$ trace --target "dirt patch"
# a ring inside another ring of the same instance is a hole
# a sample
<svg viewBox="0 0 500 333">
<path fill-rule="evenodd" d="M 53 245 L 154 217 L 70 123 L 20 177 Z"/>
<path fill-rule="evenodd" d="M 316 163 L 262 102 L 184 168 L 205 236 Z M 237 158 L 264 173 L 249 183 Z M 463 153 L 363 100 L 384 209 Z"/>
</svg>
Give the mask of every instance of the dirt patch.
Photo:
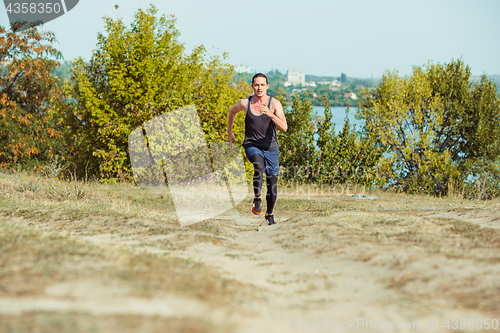
<svg viewBox="0 0 500 333">
<path fill-rule="evenodd" d="M 481 226 L 491 228 L 500 229 L 500 211 L 481 210 L 471 209 L 459 209 L 455 210 L 450 210 L 445 212 L 431 213 L 427 216 L 432 217 L 453 219 L 470 222 Z"/>
<path fill-rule="evenodd" d="M 335 323 L 357 322 L 359 332 L 373 331 L 367 323 L 380 323 L 390 324 L 409 323 L 412 328 L 398 330 L 409 333 L 419 323 L 426 332 L 430 322 L 439 321 L 439 327 L 432 332 L 450 332 L 444 325 L 448 319 L 494 319 L 500 314 L 500 238 L 497 201 L 472 203 L 453 198 L 438 198 L 372 193 L 378 200 L 361 200 L 336 194 L 285 194 L 279 198 L 275 211 L 277 226 L 266 226 L 263 217 L 249 213 L 250 198 L 233 210 L 207 221 L 182 228 L 172 217 L 175 213 L 161 214 L 159 201 L 143 206 L 144 193 L 116 186 L 93 187 L 87 199 L 97 198 L 111 192 L 110 206 L 92 207 L 90 202 L 69 202 L 66 209 L 53 199 L 18 191 L 14 200 L 0 202 L 3 208 L 0 229 L 0 332 L 125 332 L 129 331 L 154 332 L 291 332 L 311 324 L 310 332 L 336 328 Z M 134 200 L 141 213 L 117 209 Z M 13 192 L 4 178 L 0 190 Z M 23 206 L 27 197 L 36 202 L 31 207 Z M 169 200 L 163 194 L 155 193 L 158 200 Z M 465 328 L 462 332 L 476 332 L 477 328 Z M 78 207 L 86 213 L 69 213 Z M 55 212 L 52 207 L 55 203 L 63 211 Z M 114 200 L 121 200 L 121 204 L 113 207 Z"/>
</svg>

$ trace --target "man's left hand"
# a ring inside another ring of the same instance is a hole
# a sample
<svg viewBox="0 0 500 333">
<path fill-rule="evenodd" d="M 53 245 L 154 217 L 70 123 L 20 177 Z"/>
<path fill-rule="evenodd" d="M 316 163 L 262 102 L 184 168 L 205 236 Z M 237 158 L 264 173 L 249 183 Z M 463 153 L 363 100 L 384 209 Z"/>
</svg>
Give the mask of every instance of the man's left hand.
<svg viewBox="0 0 500 333">
<path fill-rule="evenodd" d="M 261 105 L 261 110 L 262 114 L 264 114 L 269 117 L 272 118 L 273 114 L 274 115 L 271 110 L 266 106 L 268 105 L 263 105 L 262 107 Z"/>
</svg>

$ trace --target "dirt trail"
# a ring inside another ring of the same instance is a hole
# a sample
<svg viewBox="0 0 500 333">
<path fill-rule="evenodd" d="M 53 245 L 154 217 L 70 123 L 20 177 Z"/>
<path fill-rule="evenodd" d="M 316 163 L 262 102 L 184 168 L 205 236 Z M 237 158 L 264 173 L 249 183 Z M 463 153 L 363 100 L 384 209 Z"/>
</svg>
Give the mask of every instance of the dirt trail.
<svg viewBox="0 0 500 333">
<path fill-rule="evenodd" d="M 201 244 L 186 249 L 182 255 L 215 267 L 225 276 L 249 284 L 256 286 L 264 300 L 246 303 L 245 307 L 256 314 L 251 317 L 238 319 L 242 324 L 238 332 L 292 332 L 308 322 L 319 322 L 323 325 L 318 331 L 335 328 L 337 322 L 340 328 L 345 322 L 350 322 L 349 329 L 353 329 L 352 323 L 356 322 L 356 331 L 373 331 L 367 323 L 384 322 L 385 327 L 389 327 L 388 321 L 395 326 L 398 322 L 403 324 L 421 322 L 425 332 L 430 320 L 443 322 L 449 318 L 483 318 L 480 312 L 454 309 L 452 304 L 442 300 L 429 300 L 421 304 L 415 304 L 406 296 L 386 287 L 385 281 L 388 277 L 387 268 L 374 266 L 358 260 L 352 260 L 352 256 L 367 250 L 362 246 L 352 246 L 337 252 L 323 253 L 315 249 L 287 250 L 280 244 L 280 238 L 289 231 L 289 224 L 285 223 L 272 226 L 263 226 L 255 228 L 255 219 L 246 219 L 239 225 L 242 230 L 233 231 L 235 248 L 230 249 L 210 244 Z M 400 332 L 409 332 L 414 330 L 402 328 Z M 448 331 L 444 329 L 436 331 Z"/>
<path fill-rule="evenodd" d="M 150 247 L 136 247 L 139 243 L 157 241 L 158 236 L 140 237 L 119 237 L 104 234 L 93 236 L 73 236 L 73 238 L 99 245 L 133 249 L 137 251 L 168 252 L 172 255 L 200 262 L 215 269 L 222 276 L 254 287 L 254 295 L 246 300 L 239 300 L 238 311 L 213 307 L 200 301 L 172 296 L 164 296 L 147 300 L 131 297 L 126 286 L 108 285 L 99 279 L 69 282 L 48 287 L 44 296 L 17 299 L 0 297 L 0 312 L 5 314 L 36 310 L 59 311 L 82 311 L 100 315 L 113 314 L 135 314 L 149 316 L 199 316 L 231 324 L 235 332 L 249 333 L 258 332 L 290 332 L 316 324 L 316 332 L 334 328 L 338 331 L 356 330 L 362 332 L 372 332 L 371 325 L 386 327 L 376 331 L 392 331 L 400 322 L 400 332 L 414 331 L 403 326 L 422 324 L 420 331 L 444 332 L 449 330 L 443 327 L 446 320 L 456 318 L 483 319 L 489 315 L 480 311 L 457 308 L 453 301 L 429 298 L 416 302 L 407 295 L 387 286 L 391 279 L 413 269 L 429 269 L 442 259 L 441 272 L 447 269 L 456 272 L 443 258 L 425 258 L 418 249 L 410 247 L 394 252 L 392 248 L 386 248 L 357 243 L 337 247 L 324 251 L 315 247 L 291 248 L 283 246 L 284 239 L 289 238 L 295 223 L 304 219 L 292 220 L 272 226 L 263 226 L 260 217 L 239 216 L 235 211 L 232 216 L 222 217 L 211 222 L 222 228 L 226 242 L 220 245 L 209 243 L 198 243 L 173 252 Z M 403 270 L 388 269 L 383 260 L 411 262 L 414 267 L 407 267 Z M 369 253 L 377 253 L 371 261 L 367 262 L 358 256 Z M 440 322 L 438 330 L 428 329 L 429 322 Z"/>
<path fill-rule="evenodd" d="M 365 239 L 375 233 L 366 231 L 371 220 L 382 219 L 376 233 L 384 232 L 388 235 L 407 235 L 392 225 L 404 218 L 409 219 L 408 226 L 427 236 L 449 228 L 444 221 L 459 219 L 479 225 L 483 228 L 498 228 L 500 222 L 496 212 L 451 211 L 430 213 L 366 213 L 368 224 L 362 224 L 364 217 L 358 213 L 356 223 L 343 223 L 341 217 L 347 222 L 351 217 L 350 213 L 339 213 L 338 217 L 303 213 L 284 214 L 276 226 L 264 226 L 262 218 L 232 211 L 209 222 L 220 229 L 220 242 L 196 242 L 177 248 L 167 250 L 150 245 L 161 240 L 168 240 L 176 235 L 118 235 L 102 233 L 91 235 L 71 233 L 71 238 L 83 243 L 90 243 L 105 248 L 117 248 L 137 252 L 163 253 L 201 263 L 215 270 L 220 276 L 250 287 L 252 291 L 248 298 L 235 299 L 234 306 L 219 306 L 187 297 L 163 294 L 150 298 L 135 297 L 127 284 L 111 284 L 97 277 L 93 279 L 76 279 L 48 286 L 43 295 L 28 297 L 0 297 L 0 315 L 18 315 L 28 311 L 84 312 L 96 315 L 131 314 L 142 316 L 177 317 L 200 317 L 216 323 L 224 323 L 231 331 L 243 333 L 317 331 L 402 332 L 449 332 L 454 330 L 444 327 L 447 320 L 460 319 L 475 320 L 500 319 L 498 294 L 478 299 L 476 306 L 466 306 L 460 300 L 475 294 L 477 290 L 500 290 L 500 265 L 466 256 L 453 258 L 448 252 L 433 254 L 418 244 L 389 241 L 370 242 Z M 58 229 L 52 223 L 35 225 L 40 229 L 51 230 Z M 326 230 L 322 223 L 327 220 L 336 228 Z M 24 220 L 18 220 L 16 224 L 31 224 Z M 478 330 L 467 328 L 459 331 L 474 332 Z M 464 238 L 458 246 L 459 248 L 468 240 Z"/>
</svg>

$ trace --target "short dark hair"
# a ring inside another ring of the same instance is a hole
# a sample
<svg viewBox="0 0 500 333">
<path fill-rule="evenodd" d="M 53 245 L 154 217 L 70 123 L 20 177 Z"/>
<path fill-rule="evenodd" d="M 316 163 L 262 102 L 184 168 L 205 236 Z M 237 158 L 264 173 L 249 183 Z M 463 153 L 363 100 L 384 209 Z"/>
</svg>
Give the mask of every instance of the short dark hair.
<svg viewBox="0 0 500 333">
<path fill-rule="evenodd" d="M 254 75 L 252 79 L 252 85 L 254 84 L 254 80 L 259 77 L 262 77 L 266 79 L 266 84 L 268 84 L 268 80 L 266 76 L 267 75 L 265 75 L 262 73 L 258 73 Z"/>
</svg>

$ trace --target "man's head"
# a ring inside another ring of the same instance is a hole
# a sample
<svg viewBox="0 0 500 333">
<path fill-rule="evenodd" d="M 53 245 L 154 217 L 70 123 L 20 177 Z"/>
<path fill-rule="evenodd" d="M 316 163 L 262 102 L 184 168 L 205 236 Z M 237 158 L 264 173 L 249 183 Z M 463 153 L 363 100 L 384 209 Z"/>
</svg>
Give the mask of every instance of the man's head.
<svg viewBox="0 0 500 333">
<path fill-rule="evenodd" d="M 268 87 L 269 87 L 267 78 L 264 74 L 260 73 L 257 73 L 252 79 L 252 88 L 254 92 L 254 96 L 255 95 L 259 97 L 262 97 L 266 95 Z"/>
<path fill-rule="evenodd" d="M 268 84 L 268 80 L 265 74 L 261 73 L 258 73 L 254 75 L 252 79 L 252 86 L 254 83 L 255 79 L 260 77 L 265 79 L 266 83 L 267 84 Z"/>
</svg>

